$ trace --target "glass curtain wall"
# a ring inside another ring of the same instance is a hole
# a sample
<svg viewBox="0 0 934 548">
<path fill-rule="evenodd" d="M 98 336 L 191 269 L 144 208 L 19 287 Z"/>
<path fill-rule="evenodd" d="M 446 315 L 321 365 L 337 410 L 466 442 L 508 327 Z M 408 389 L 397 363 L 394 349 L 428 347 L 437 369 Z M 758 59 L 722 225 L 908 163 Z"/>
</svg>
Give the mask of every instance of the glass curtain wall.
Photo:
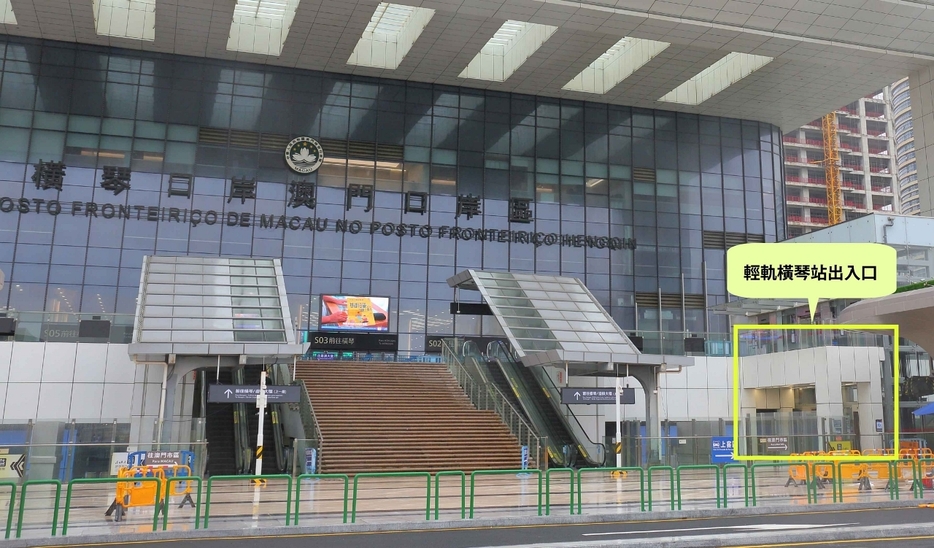
<svg viewBox="0 0 934 548">
<path fill-rule="evenodd" d="M 756 122 L 363 77 L 2 37 L 0 52 L 0 267 L 8 278 L 0 294 L 0 309 L 70 313 L 134 313 L 143 256 L 154 254 L 281 258 L 295 326 L 316 329 L 320 294 L 378 295 L 391 297 L 390 323 L 413 352 L 423 349 L 425 335 L 480 334 L 481 319 L 449 315 L 453 292 L 444 280 L 466 268 L 578 276 L 625 329 L 727 332 L 726 318 L 704 315 L 703 308 L 725 301 L 725 249 L 736 242 L 784 240 L 780 129 Z M 635 240 L 635 250 L 437 237 L 440 226 L 488 231 L 513 230 Z M 321 142 L 325 160 L 316 172 L 303 176 L 288 170 L 283 157 L 286 144 L 296 136 L 309 136 Z M 337 221 L 435 227 L 432 237 L 336 230 Z M 406 193 L 428 193 L 425 211 L 405 211 Z M 292 183 L 315 184 L 314 199 L 295 200 Z M 515 222 L 514 203 L 528 204 L 528 223 Z M 473 216 L 458 204 L 458 195 L 478 198 Z"/>
</svg>

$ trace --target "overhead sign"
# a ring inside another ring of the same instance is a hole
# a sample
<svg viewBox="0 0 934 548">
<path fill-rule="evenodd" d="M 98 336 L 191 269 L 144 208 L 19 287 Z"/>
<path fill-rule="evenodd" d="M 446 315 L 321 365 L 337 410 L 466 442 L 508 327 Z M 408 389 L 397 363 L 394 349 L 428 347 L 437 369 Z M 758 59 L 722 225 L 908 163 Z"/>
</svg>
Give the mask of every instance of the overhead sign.
<svg viewBox="0 0 934 548">
<path fill-rule="evenodd" d="M 561 394 L 562 404 L 616 404 L 617 400 L 614 388 L 572 388 L 566 387 L 561 389 Z M 621 393 L 620 404 L 635 404 L 635 388 L 623 388 Z"/>
<path fill-rule="evenodd" d="M 208 397 L 208 403 L 254 403 L 260 391 L 260 386 L 230 385 L 214 384 L 209 386 Z M 266 394 L 268 403 L 298 403 L 300 399 L 300 390 L 298 386 L 267 386 Z"/>
<path fill-rule="evenodd" d="M 128 465 L 128 458 L 129 452 L 124 451 L 122 452 L 115 452 L 111 455 L 110 470 L 110 476 L 117 476 L 121 468 L 126 468 Z"/>
<path fill-rule="evenodd" d="M 475 343 L 481 352 L 485 353 L 490 343 L 498 341 L 508 342 L 506 338 L 498 337 L 464 336 L 458 335 L 457 340 L 462 343 L 472 342 Z M 430 335 L 426 337 L 425 348 L 425 353 L 439 353 L 442 351 L 443 343 L 446 339 L 450 343 L 454 335 L 441 336 L 435 335 Z M 454 349 L 459 351 L 461 349 Z"/>
<path fill-rule="evenodd" d="M 306 333 L 304 342 L 310 343 L 309 352 L 313 351 L 328 350 L 369 351 L 396 352 L 398 348 L 398 334 L 350 333 L 341 333 L 318 331 L 311 331 Z"/>
<path fill-rule="evenodd" d="M 733 457 L 733 437 L 723 436 L 711 438 L 711 464 L 730 463 L 734 462 Z"/>
<path fill-rule="evenodd" d="M 18 448 L 14 449 L 4 447 L 0 449 L 0 479 L 7 478 L 20 478 L 24 477 L 26 458 L 26 454 L 19 452 L 26 450 Z"/>
<path fill-rule="evenodd" d="M 149 451 L 145 453 L 143 460 L 143 464 L 147 466 L 166 466 L 181 465 L 182 463 L 183 456 L 181 451 Z"/>
<path fill-rule="evenodd" d="M 784 452 L 789 450 L 789 442 L 788 437 L 779 436 L 777 437 L 771 437 L 759 438 L 760 445 L 763 445 L 766 452 Z"/>
</svg>

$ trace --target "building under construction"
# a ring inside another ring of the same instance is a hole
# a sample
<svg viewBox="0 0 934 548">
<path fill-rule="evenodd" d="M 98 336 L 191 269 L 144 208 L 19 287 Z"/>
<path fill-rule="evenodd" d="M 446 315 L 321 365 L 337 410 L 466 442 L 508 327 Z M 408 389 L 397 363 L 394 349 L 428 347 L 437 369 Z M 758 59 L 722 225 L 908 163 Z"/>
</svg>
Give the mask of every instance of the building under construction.
<svg viewBox="0 0 934 548">
<path fill-rule="evenodd" d="M 889 87 L 860 99 L 785 135 L 783 139 L 786 188 L 788 237 L 793 237 L 855 218 L 874 211 L 899 211 L 893 163 L 895 152 L 892 119 L 892 98 Z"/>
</svg>

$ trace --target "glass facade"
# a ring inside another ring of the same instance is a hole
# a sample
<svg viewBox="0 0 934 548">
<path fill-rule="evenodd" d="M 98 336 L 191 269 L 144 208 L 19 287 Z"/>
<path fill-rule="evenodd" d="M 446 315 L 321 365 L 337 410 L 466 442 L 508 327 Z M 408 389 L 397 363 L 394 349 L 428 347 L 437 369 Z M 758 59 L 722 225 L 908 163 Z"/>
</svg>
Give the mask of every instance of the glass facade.
<svg viewBox="0 0 934 548">
<path fill-rule="evenodd" d="M 731 244 L 784 239 L 780 128 L 755 122 L 600 104 L 51 42 L 0 37 L 0 266 L 8 278 L 0 294 L 0 309 L 70 313 L 134 313 L 144 255 L 170 255 L 281 258 L 294 325 L 316 329 L 320 294 L 380 295 L 391 298 L 390 324 L 400 335 L 401 350 L 421 351 L 425 335 L 477 334 L 495 327 L 490 318 L 449 315 L 454 293 L 445 280 L 465 268 L 578 276 L 624 329 L 705 332 L 704 306 L 726 301 L 725 251 Z M 287 143 L 300 135 L 319 141 L 325 157 L 318 171 L 304 176 L 290 170 L 283 159 Z M 712 315 L 707 331 L 726 332 L 726 319 Z M 515 215 L 515 206 L 528 205 L 528 220 Z M 406 201 L 415 199 L 426 193 L 424 208 Z"/>
</svg>

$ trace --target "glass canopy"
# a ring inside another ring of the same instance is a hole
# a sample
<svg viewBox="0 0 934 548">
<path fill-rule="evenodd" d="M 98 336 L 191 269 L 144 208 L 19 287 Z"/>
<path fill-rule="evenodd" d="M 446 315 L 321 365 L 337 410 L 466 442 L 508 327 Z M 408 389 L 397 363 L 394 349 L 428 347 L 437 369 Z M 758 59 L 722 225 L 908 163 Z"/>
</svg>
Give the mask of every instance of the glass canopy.
<svg viewBox="0 0 934 548">
<path fill-rule="evenodd" d="M 301 345 L 295 343 L 279 260 L 187 257 L 145 257 L 130 355 L 230 355 L 268 357 L 290 357 L 302 353 Z"/>
<path fill-rule="evenodd" d="M 449 279 L 448 284 L 453 287 L 479 291 L 522 361 L 526 365 L 542 365 L 569 362 L 605 365 L 612 364 L 656 364 L 689 365 L 693 362 L 692 358 L 652 356 L 642 354 L 578 278 L 519 273 L 467 270 Z"/>
</svg>

